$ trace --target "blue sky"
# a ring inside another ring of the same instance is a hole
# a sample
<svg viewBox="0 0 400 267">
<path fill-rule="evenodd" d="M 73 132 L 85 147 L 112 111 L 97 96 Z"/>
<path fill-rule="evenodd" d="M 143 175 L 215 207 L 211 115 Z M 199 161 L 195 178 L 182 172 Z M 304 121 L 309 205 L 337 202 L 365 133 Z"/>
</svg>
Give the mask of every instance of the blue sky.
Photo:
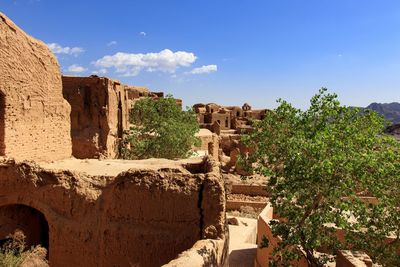
<svg viewBox="0 0 400 267">
<path fill-rule="evenodd" d="M 365 106 L 372 102 L 387 102 L 400 101 L 400 1 L 372 0 L 284 0 L 266 1 L 209 0 L 199 1 L 184 0 L 108 1 L 79 0 L 0 0 L 0 11 L 4 13 L 29 34 L 49 44 L 57 54 L 63 73 L 86 76 L 96 73 L 117 79 L 127 84 L 147 86 L 154 91 L 164 91 L 184 100 L 184 106 L 200 102 L 215 102 L 227 105 L 240 105 L 245 101 L 256 107 L 274 108 L 276 98 L 284 98 L 300 108 L 307 107 L 309 99 L 322 85 L 339 94 L 342 103 L 348 105 Z"/>
</svg>

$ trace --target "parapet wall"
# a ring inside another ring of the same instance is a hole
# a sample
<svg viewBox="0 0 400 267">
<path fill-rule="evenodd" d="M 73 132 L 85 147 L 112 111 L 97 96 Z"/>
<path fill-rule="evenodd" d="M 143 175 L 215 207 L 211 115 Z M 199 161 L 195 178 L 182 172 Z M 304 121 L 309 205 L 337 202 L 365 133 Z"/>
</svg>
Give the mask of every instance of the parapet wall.
<svg viewBox="0 0 400 267">
<path fill-rule="evenodd" d="M 210 239 L 223 245 L 225 238 L 225 196 L 224 185 L 218 168 L 208 161 L 193 161 L 176 162 L 163 160 L 161 164 L 154 160 L 128 163 L 123 161 L 129 169 L 115 176 L 88 175 L 74 170 L 57 171 L 57 163 L 43 167 L 27 162 L 18 163 L 11 160 L 3 159 L 0 164 L 0 208 L 12 205 L 22 205 L 43 214 L 48 224 L 48 237 L 49 259 L 51 266 L 159 266 L 170 261 L 183 251 L 190 249 L 200 239 Z M 11 218 L 20 218 L 14 214 L 9 214 L 2 212 L 0 216 L 0 235 L 4 233 L 3 224 Z M 17 228 L 19 223 L 14 221 L 15 225 L 8 223 L 7 229 Z M 107 161 L 98 164 L 110 165 Z M 37 231 L 28 228 L 28 233 Z M 86 161 L 75 165 L 83 166 Z"/>
</svg>

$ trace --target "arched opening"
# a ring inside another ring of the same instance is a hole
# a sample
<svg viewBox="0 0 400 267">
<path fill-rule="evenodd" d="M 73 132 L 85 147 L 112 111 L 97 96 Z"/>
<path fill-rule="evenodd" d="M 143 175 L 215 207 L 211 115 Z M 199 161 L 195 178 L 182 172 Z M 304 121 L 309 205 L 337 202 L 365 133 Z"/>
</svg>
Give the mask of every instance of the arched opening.
<svg viewBox="0 0 400 267">
<path fill-rule="evenodd" d="M 31 207 L 25 205 L 17 204 L 0 206 L 0 242 L 7 240 L 7 236 L 14 233 L 17 229 L 18 230 L 22 231 L 26 237 L 25 241 L 26 243 L 26 247 L 29 248 L 32 246 L 40 245 L 47 249 L 48 254 L 49 256 L 49 229 L 47 221 L 44 215 L 39 211 Z"/>
</svg>

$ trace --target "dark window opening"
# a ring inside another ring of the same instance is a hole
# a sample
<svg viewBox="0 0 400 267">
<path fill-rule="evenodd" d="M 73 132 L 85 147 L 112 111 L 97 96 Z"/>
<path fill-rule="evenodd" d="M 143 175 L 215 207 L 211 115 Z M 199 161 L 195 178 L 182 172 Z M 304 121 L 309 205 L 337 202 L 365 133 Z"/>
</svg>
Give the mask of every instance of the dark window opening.
<svg viewBox="0 0 400 267">
<path fill-rule="evenodd" d="M 122 103 L 121 98 L 121 94 L 119 91 L 118 98 L 118 138 L 122 138 L 123 136 L 123 127 L 122 122 L 123 124 Z"/>
<path fill-rule="evenodd" d="M 5 154 L 5 119 L 6 105 L 5 96 L 0 90 L 0 155 L 4 156 Z"/>
</svg>

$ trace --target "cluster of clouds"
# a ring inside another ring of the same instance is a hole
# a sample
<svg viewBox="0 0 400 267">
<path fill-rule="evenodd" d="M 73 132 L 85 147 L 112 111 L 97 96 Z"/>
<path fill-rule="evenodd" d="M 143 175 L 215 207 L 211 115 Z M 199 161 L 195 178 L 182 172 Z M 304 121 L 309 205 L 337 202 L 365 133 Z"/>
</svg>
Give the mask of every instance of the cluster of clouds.
<svg viewBox="0 0 400 267">
<path fill-rule="evenodd" d="M 79 47 L 67 47 L 69 46 L 63 47 L 57 43 L 49 43 L 48 46 L 52 51 L 55 54 L 63 54 L 77 56 L 85 51 L 83 48 Z"/>
<path fill-rule="evenodd" d="M 101 58 L 94 62 L 94 65 L 99 68 L 103 68 L 107 69 L 112 68 L 122 76 L 137 76 L 142 71 L 153 72 L 158 71 L 168 73 L 175 73 L 179 67 L 188 67 L 195 62 L 197 58 L 194 53 L 182 51 L 174 52 L 168 49 L 165 49 L 156 53 L 127 53 L 119 52 L 113 55 L 108 55 Z"/>
<path fill-rule="evenodd" d="M 160 72 L 172 74 L 174 75 L 179 68 L 189 68 L 198 58 L 194 53 L 185 51 L 178 51 L 174 52 L 169 49 L 165 49 L 159 52 L 143 53 L 130 53 L 118 52 L 112 55 L 107 55 L 91 63 L 96 68 L 90 73 L 106 75 L 111 69 L 121 77 L 133 77 L 138 75 L 142 72 Z M 57 43 L 49 43 L 48 46 L 55 54 L 62 54 L 66 55 L 77 56 L 85 51 L 82 47 L 64 47 Z M 194 68 L 191 70 L 184 73 L 186 74 L 205 74 L 215 72 L 218 70 L 217 65 L 213 64 Z M 74 74 L 79 74 L 89 71 L 88 69 L 78 64 L 72 64 L 65 70 L 68 72 Z M 112 46 L 117 45 L 117 41 L 112 41 L 107 44 L 107 46 Z M 143 36 L 147 36 L 145 32 L 138 33 Z"/>
<path fill-rule="evenodd" d="M 67 68 L 68 72 L 75 73 L 82 73 L 86 71 L 87 71 L 87 69 L 77 64 L 72 64 L 74 65 L 71 65 Z"/>
</svg>

